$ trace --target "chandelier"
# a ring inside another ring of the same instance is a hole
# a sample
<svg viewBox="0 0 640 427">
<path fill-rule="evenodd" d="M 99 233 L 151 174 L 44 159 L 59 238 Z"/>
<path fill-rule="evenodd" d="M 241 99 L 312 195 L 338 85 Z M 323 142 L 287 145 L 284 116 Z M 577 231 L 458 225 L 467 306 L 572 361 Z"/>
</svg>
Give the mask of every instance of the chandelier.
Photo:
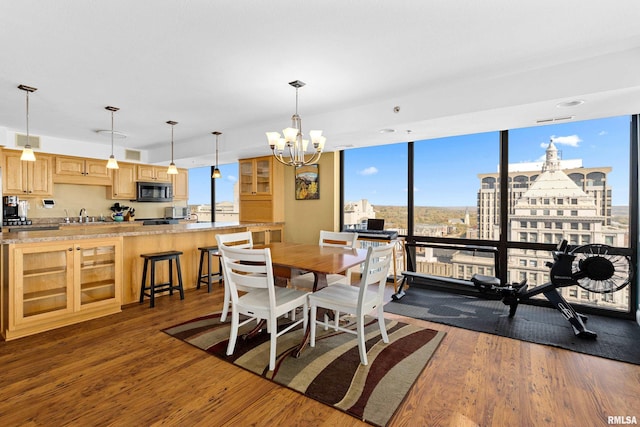
<svg viewBox="0 0 640 427">
<path fill-rule="evenodd" d="M 303 138 L 301 119 L 298 113 L 298 89 L 305 85 L 303 81 L 298 80 L 288 83 L 292 86 L 296 88 L 296 109 L 295 113 L 292 117 L 292 126 L 282 130 L 284 138 L 277 132 L 266 132 L 269 145 L 275 158 L 281 163 L 288 166 L 302 166 L 316 163 L 319 159 L 325 144 L 326 139 L 322 134 L 322 130 L 311 130 L 309 133 L 313 149 L 307 156 L 307 149 L 309 145 L 309 140 Z M 288 160 L 282 156 L 289 156 Z"/>
<path fill-rule="evenodd" d="M 30 144 L 29 127 L 29 93 L 34 92 L 38 89 L 36 88 L 27 86 L 22 84 L 17 87 L 26 92 L 26 143 L 21 154 L 20 161 L 36 161 L 36 159 L 32 148 Z"/>
</svg>

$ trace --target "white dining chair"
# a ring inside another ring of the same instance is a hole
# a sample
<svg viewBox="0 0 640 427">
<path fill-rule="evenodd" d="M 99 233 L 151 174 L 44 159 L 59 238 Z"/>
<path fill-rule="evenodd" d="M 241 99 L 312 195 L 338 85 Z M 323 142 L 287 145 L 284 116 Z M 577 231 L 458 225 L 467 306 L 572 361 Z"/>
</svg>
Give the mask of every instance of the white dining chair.
<svg viewBox="0 0 640 427">
<path fill-rule="evenodd" d="M 277 338 L 301 323 L 305 329 L 308 321 L 308 307 L 307 298 L 308 292 L 301 291 L 290 288 L 275 286 L 270 249 L 245 249 L 221 245 L 220 249 L 222 256 L 225 279 L 229 289 L 231 298 L 231 327 L 229 341 L 226 354 L 231 356 L 234 351 L 239 328 L 244 325 L 254 320 L 265 320 L 270 338 L 269 370 L 274 370 L 275 364 Z M 294 321 L 278 332 L 277 318 L 284 315 L 300 307 L 302 308 L 302 319 Z M 239 287 L 247 292 L 240 296 L 238 292 Z M 241 314 L 249 317 L 241 322 L 239 317 Z"/>
<path fill-rule="evenodd" d="M 333 232 L 322 230 L 320 232 L 319 245 L 326 247 L 341 247 L 347 249 L 352 249 L 356 247 L 358 235 L 357 232 Z M 314 273 L 309 272 L 295 276 L 291 278 L 291 285 L 297 289 L 313 289 L 315 278 Z M 327 285 L 331 285 L 339 282 L 341 283 L 350 284 L 351 269 L 345 274 L 327 274 Z"/>
<path fill-rule="evenodd" d="M 310 316 L 311 327 L 310 332 L 310 346 L 315 347 L 316 331 L 316 325 L 322 325 L 326 330 L 329 325 L 326 317 L 324 321 L 317 321 L 317 308 L 323 308 L 338 312 L 351 314 L 356 316 L 356 331 L 340 326 L 337 321 L 331 327 L 341 331 L 357 335 L 361 363 L 367 366 L 367 359 L 364 330 L 364 316 L 375 311 L 378 319 L 378 323 L 383 342 L 389 342 L 386 330 L 384 316 L 384 291 L 389 269 L 393 256 L 393 244 L 387 244 L 368 248 L 367 256 L 364 265 L 363 272 L 359 286 L 353 286 L 345 284 L 336 284 L 332 286 L 328 286 L 316 292 L 309 294 Z M 370 285 L 377 285 L 377 289 L 370 289 Z"/>
<path fill-rule="evenodd" d="M 216 238 L 219 250 L 223 245 L 246 249 L 253 247 L 252 233 L 249 230 L 244 232 L 240 232 L 223 234 L 217 234 Z M 231 301 L 226 279 L 223 268 L 224 299 L 223 304 L 223 310 L 221 314 L 220 321 L 225 322 L 227 317 Z"/>
</svg>

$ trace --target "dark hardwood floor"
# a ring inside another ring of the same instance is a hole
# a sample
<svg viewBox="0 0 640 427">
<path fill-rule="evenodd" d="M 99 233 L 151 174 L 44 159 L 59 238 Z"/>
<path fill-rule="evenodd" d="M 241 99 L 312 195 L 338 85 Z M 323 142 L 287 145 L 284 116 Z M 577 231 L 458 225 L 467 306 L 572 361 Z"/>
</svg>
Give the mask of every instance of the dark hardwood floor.
<svg viewBox="0 0 640 427">
<path fill-rule="evenodd" d="M 103 426 L 164 425 L 348 426 L 365 424 L 350 416 L 233 366 L 163 333 L 162 329 L 221 308 L 222 291 L 218 287 L 209 295 L 206 289 L 187 291 L 184 302 L 175 297 L 159 297 L 153 310 L 146 304 L 125 307 L 122 313 L 8 342 L 0 342 L 0 425 L 5 426 Z M 411 319 L 403 320 L 444 331 L 448 334 L 389 425 L 398 426 L 607 426 L 609 416 L 634 416 L 640 420 L 640 366 L 612 361 L 568 351 Z"/>
</svg>

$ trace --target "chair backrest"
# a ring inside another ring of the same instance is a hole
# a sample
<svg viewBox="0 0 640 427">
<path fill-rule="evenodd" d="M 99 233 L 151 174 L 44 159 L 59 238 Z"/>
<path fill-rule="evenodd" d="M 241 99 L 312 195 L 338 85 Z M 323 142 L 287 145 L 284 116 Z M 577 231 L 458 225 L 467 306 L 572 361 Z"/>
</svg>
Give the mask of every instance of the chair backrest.
<svg viewBox="0 0 640 427">
<path fill-rule="evenodd" d="M 238 248 L 244 248 L 244 249 L 253 247 L 252 234 L 249 230 L 244 232 L 240 232 L 223 234 L 217 234 L 216 239 L 220 248 L 223 245 L 228 246 L 232 246 Z"/>
<path fill-rule="evenodd" d="M 355 248 L 357 243 L 358 234 L 355 232 L 334 232 L 322 230 L 320 232 L 319 246 L 328 246 L 350 248 Z"/>
<path fill-rule="evenodd" d="M 377 296 L 379 305 L 383 303 L 386 282 L 393 256 L 393 247 L 394 243 L 390 243 L 377 246 L 369 246 L 367 256 L 363 267 L 358 300 L 358 307 L 362 307 L 362 301 L 369 285 L 378 284 Z"/>
<path fill-rule="evenodd" d="M 247 292 L 258 289 L 268 289 L 269 293 L 269 301 L 270 308 L 275 307 L 275 295 L 273 270 L 271 256 L 269 248 L 261 249 L 252 249 L 240 248 L 237 246 L 227 246 L 223 244 L 219 246 L 222 257 L 225 280 L 229 288 L 231 300 L 235 303 L 238 303 L 238 289 Z"/>
</svg>

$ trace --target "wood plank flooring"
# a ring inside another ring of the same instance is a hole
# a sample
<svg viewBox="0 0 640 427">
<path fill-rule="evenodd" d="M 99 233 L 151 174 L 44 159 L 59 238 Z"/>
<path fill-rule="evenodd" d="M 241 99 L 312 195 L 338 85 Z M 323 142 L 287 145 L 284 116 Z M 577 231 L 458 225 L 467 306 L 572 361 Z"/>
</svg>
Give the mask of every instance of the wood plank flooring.
<svg viewBox="0 0 640 427">
<path fill-rule="evenodd" d="M 138 304 L 125 307 L 122 313 L 0 344 L 0 425 L 5 426 L 144 426 L 148 425 L 257 426 L 346 426 L 367 425 L 350 416 L 244 371 L 164 334 L 162 329 L 221 308 L 222 290 L 218 287 L 209 295 L 205 289 L 187 291 L 183 302 L 176 296 L 158 298 L 154 309 Z M 408 322 L 446 331 L 447 335 L 390 424 L 398 426 L 607 426 L 609 416 L 634 416 L 640 420 L 640 366 L 617 362 L 558 349 L 387 314 Z"/>
</svg>

